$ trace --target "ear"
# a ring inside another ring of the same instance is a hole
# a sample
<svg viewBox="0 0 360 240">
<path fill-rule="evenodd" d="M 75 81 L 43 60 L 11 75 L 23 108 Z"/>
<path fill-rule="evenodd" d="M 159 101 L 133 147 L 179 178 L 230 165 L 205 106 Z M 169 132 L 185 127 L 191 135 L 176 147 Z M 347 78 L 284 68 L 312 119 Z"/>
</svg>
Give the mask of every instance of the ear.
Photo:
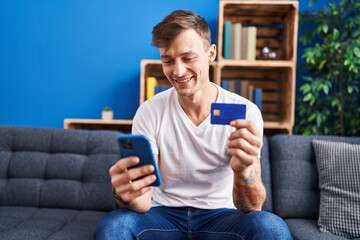
<svg viewBox="0 0 360 240">
<path fill-rule="evenodd" d="M 213 62 L 215 60 L 216 56 L 216 46 L 217 45 L 213 44 L 209 47 L 209 63 Z"/>
</svg>

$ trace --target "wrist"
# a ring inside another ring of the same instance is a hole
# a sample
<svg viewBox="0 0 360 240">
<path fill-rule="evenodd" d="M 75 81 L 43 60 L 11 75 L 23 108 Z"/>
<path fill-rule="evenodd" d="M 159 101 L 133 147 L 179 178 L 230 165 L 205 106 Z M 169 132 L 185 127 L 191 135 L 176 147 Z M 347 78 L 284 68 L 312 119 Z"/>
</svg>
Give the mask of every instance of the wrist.
<svg viewBox="0 0 360 240">
<path fill-rule="evenodd" d="M 113 191 L 113 196 L 117 201 L 126 206 L 129 206 L 129 203 L 125 201 L 118 195 Z"/>
<path fill-rule="evenodd" d="M 255 184 L 256 180 L 256 175 L 254 170 L 252 167 L 248 167 L 248 168 L 244 170 L 240 173 L 238 173 L 234 174 L 235 180 L 236 185 L 247 186 L 251 186 Z"/>
</svg>

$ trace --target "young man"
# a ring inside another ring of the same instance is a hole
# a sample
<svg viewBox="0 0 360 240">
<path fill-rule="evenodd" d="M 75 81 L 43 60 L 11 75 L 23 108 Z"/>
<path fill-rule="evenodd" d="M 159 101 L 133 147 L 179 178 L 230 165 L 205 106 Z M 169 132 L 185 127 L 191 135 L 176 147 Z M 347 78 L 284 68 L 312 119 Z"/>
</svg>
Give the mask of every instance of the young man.
<svg viewBox="0 0 360 240">
<path fill-rule="evenodd" d="M 177 10 L 166 17 L 153 29 L 153 45 L 159 48 L 163 71 L 173 88 L 158 94 L 141 105 L 134 118 L 132 134 L 144 134 L 150 139 L 151 145 L 158 163 L 163 182 L 159 188 L 147 186 L 155 180 L 154 167 L 149 165 L 137 168 L 129 168 L 138 163 L 139 159 L 135 157 L 124 158 L 118 161 L 110 170 L 112 186 L 120 209 L 107 214 L 99 223 L 95 235 L 96 239 L 223 239 L 291 239 L 289 231 L 282 219 L 270 213 L 261 211 L 266 195 L 261 178 L 259 157 L 262 145 L 263 123 L 261 113 L 253 103 L 242 97 L 227 91 L 209 81 L 209 66 L 216 56 L 216 46 L 211 43 L 210 30 L 205 20 L 194 12 Z M 246 120 L 234 120 L 230 125 L 211 125 L 210 120 L 210 107 L 212 102 L 235 103 L 246 104 Z"/>
</svg>

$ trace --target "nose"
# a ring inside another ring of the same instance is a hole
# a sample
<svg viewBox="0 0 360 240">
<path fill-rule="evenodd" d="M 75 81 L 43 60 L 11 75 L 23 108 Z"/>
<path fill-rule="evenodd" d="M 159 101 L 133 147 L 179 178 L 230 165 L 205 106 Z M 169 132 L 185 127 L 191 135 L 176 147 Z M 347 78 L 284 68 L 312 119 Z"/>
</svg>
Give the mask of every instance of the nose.
<svg viewBox="0 0 360 240">
<path fill-rule="evenodd" d="M 176 61 L 174 65 L 173 73 L 175 77 L 181 77 L 185 75 L 186 73 L 186 68 L 185 64 L 181 61 Z"/>
</svg>

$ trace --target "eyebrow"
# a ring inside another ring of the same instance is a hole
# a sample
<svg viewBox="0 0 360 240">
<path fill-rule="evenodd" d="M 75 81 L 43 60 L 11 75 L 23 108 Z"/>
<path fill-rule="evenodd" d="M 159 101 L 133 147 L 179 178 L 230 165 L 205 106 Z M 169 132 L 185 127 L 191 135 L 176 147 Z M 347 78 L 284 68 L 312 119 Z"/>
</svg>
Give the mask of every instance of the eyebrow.
<svg viewBox="0 0 360 240">
<path fill-rule="evenodd" d="M 188 52 L 183 53 L 180 55 L 181 57 L 187 55 L 193 55 L 198 56 L 198 54 L 192 51 L 188 51 Z M 171 58 L 173 58 L 171 56 L 164 54 L 166 55 L 162 55 L 161 54 L 160 59 Z"/>
<path fill-rule="evenodd" d="M 163 59 L 170 58 L 170 56 L 166 55 L 162 55 L 161 54 L 160 59 Z"/>
</svg>

